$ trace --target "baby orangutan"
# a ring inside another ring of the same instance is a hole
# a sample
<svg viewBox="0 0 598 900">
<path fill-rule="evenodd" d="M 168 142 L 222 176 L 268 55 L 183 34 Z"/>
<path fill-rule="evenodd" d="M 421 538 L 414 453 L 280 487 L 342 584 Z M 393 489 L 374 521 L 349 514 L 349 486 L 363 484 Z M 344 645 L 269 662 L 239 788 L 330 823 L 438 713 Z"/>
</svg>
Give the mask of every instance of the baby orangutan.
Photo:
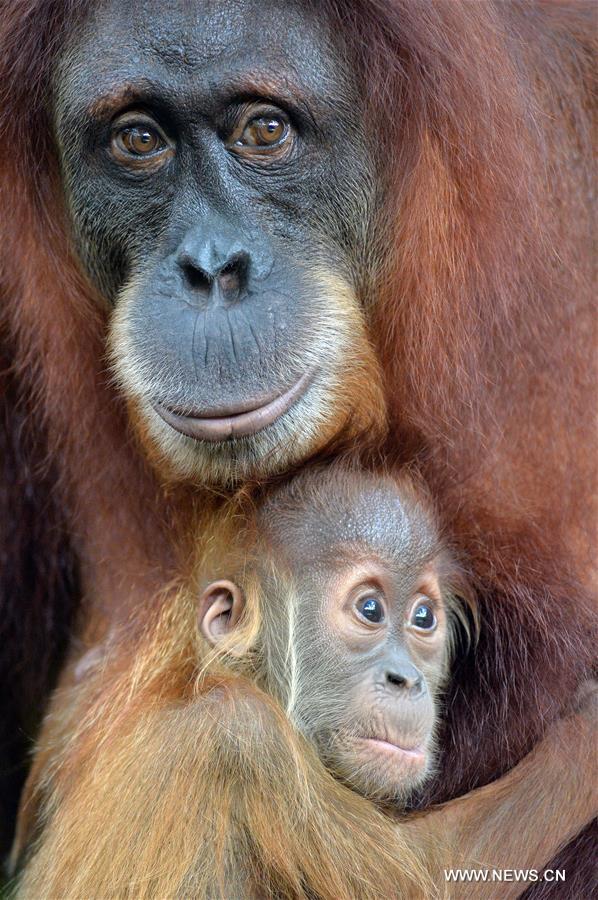
<svg viewBox="0 0 598 900">
<path fill-rule="evenodd" d="M 302 473 L 286 486 L 267 490 L 255 510 L 242 499 L 207 519 L 202 534 L 202 556 L 191 580 L 138 619 L 122 637 L 117 634 L 70 661 L 45 721 L 21 809 L 12 863 L 20 869 L 18 900 L 98 900 L 106 898 L 228 900 L 415 900 L 449 896 L 493 900 L 498 894 L 494 883 L 459 884 L 455 895 L 443 872 L 450 867 L 540 868 L 597 813 L 598 797 L 593 771 L 597 734 L 595 689 L 590 685 L 576 712 L 552 724 L 545 738 L 516 767 L 496 782 L 422 814 L 397 817 L 407 800 L 435 769 L 434 734 L 459 621 L 475 623 L 475 611 L 459 568 L 442 542 L 424 495 L 407 476 L 397 481 L 338 466 Z M 501 882 L 501 900 L 517 897 L 522 885 Z M 561 765 L 566 746 L 569 766 Z"/>
<path fill-rule="evenodd" d="M 466 623 L 462 603 L 470 595 L 460 571 L 441 541 L 434 520 L 423 496 L 406 477 L 399 485 L 389 479 L 329 470 L 320 475 L 298 476 L 289 488 L 278 491 L 262 508 L 258 516 L 259 556 L 255 561 L 262 599 L 259 613 L 261 626 L 249 658 L 253 676 L 264 689 L 280 701 L 297 730 L 313 743 L 326 766 L 337 776 L 367 798 L 403 805 L 433 771 L 435 756 L 434 736 L 439 714 L 439 696 L 449 668 L 458 619 Z M 201 632 L 214 647 L 227 647 L 242 621 L 247 592 L 243 579 L 214 581 L 202 593 L 199 610 Z"/>
<path fill-rule="evenodd" d="M 441 712 L 441 695 L 459 639 L 475 640 L 478 625 L 477 608 L 464 573 L 441 537 L 427 495 L 407 474 L 397 480 L 336 467 L 301 474 L 269 497 L 257 512 L 253 556 L 227 578 L 213 581 L 201 590 L 198 611 L 201 634 L 231 668 L 245 673 L 267 693 L 276 698 L 299 733 L 309 741 L 328 770 L 347 785 L 395 817 L 435 770 L 435 736 Z M 558 842 L 556 835 L 579 801 L 561 780 L 562 770 L 550 758 L 550 736 L 526 760 L 497 782 L 447 804 L 442 810 L 400 821 L 403 834 L 420 825 L 421 834 L 446 836 L 449 858 L 461 865 L 541 866 L 551 858 Z M 590 718 L 596 728 L 595 686 L 589 686 Z M 462 887 L 460 896 L 485 896 L 486 888 Z M 593 786 L 586 810 L 598 810 L 598 792 Z M 520 890 L 501 885 L 502 897 L 516 896 Z M 522 834 L 520 817 L 525 810 L 528 833 Z M 559 744 L 555 729 L 553 748 Z M 539 832 L 547 842 L 536 841 Z"/>
</svg>

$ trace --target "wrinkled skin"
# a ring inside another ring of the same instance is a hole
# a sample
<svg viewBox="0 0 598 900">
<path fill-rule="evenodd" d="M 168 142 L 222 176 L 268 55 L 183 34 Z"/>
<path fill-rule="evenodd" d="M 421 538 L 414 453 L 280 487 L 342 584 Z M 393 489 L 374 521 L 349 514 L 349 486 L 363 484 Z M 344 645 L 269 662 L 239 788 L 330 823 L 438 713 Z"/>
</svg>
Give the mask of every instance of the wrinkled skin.
<svg viewBox="0 0 598 900">
<path fill-rule="evenodd" d="M 134 410 L 134 417 L 151 451 L 176 474 L 217 481 L 287 466 L 318 448 L 343 427 L 354 409 L 342 407 L 339 392 L 366 350 L 357 294 L 364 232 L 375 202 L 373 173 L 360 122 L 356 86 L 338 48 L 333 50 L 324 24 L 284 0 L 169 5 L 167 12 L 156 0 L 125 3 L 105 2 L 74 34 L 54 73 L 54 118 L 74 243 L 84 267 L 102 295 L 113 305 L 111 346 L 115 370 Z M 268 126 L 281 143 L 256 147 L 246 140 L 259 140 Z"/>
</svg>

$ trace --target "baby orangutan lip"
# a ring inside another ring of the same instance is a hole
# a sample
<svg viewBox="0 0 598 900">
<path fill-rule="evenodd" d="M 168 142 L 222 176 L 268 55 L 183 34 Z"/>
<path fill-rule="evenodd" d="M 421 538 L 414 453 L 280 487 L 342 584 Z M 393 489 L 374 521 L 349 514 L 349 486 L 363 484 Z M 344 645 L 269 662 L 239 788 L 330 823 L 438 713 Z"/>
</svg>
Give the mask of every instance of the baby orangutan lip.
<svg viewBox="0 0 598 900">
<path fill-rule="evenodd" d="M 293 404 L 305 393 L 315 373 L 311 371 L 304 374 L 288 389 L 281 394 L 263 396 L 257 400 L 226 407 L 222 406 L 198 411 L 193 414 L 183 414 L 161 403 L 154 403 L 153 408 L 163 420 L 175 430 L 193 439 L 214 442 L 220 442 L 239 437 L 253 435 L 269 426 L 290 409 Z"/>
<path fill-rule="evenodd" d="M 420 746 L 405 747 L 382 738 L 367 737 L 359 740 L 366 744 L 369 750 L 387 755 L 388 757 L 396 756 L 398 761 L 401 757 L 412 765 L 419 766 L 424 764 L 426 760 L 426 756 L 424 751 Z"/>
</svg>

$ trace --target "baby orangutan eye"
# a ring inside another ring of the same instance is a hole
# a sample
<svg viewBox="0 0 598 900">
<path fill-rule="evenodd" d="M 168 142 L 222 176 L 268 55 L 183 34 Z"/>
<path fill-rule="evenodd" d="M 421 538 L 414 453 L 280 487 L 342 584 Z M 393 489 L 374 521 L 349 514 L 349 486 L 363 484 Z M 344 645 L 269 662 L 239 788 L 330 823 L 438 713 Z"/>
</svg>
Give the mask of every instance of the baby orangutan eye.
<svg viewBox="0 0 598 900">
<path fill-rule="evenodd" d="M 378 624 L 384 621 L 385 617 L 385 612 L 384 607 L 379 598 L 373 595 L 367 595 L 359 599 L 356 603 L 355 607 L 359 615 L 364 619 L 374 624 Z"/>
<path fill-rule="evenodd" d="M 437 622 L 436 617 L 431 606 L 423 602 L 419 602 L 414 608 L 411 618 L 410 624 L 419 630 L 426 631 L 431 631 L 435 629 Z"/>
</svg>

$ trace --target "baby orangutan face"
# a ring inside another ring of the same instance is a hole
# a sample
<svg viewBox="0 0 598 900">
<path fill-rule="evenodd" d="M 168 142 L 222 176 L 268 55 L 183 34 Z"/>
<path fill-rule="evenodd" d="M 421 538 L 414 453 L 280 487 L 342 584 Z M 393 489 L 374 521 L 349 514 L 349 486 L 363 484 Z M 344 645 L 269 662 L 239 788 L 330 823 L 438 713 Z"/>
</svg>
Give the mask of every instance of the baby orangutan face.
<svg viewBox="0 0 598 900">
<path fill-rule="evenodd" d="M 320 676 L 317 663 L 310 679 L 313 692 L 312 704 L 304 704 L 303 730 L 314 741 L 326 765 L 361 793 L 372 798 L 403 800 L 429 775 L 433 764 L 433 737 L 437 714 L 436 695 L 446 669 L 447 620 L 438 578 L 432 566 L 424 568 L 419 579 L 405 589 L 392 567 L 373 554 L 341 568 L 325 585 L 321 613 L 322 640 L 315 651 L 322 655 Z M 316 684 L 320 677 L 323 683 L 322 692 L 318 696 Z"/>
<path fill-rule="evenodd" d="M 441 543 L 425 500 L 410 482 L 334 470 L 334 475 L 323 473 L 303 475 L 268 500 L 257 518 L 262 540 L 257 556 L 261 617 L 256 659 L 256 676 L 268 691 L 279 697 L 296 726 L 314 746 L 328 768 L 362 794 L 375 800 L 403 802 L 430 776 L 434 766 L 434 734 L 438 716 L 438 696 L 447 673 L 453 613 L 452 585 L 457 582 L 457 570 Z M 245 601 L 241 580 L 214 582 L 203 592 L 200 617 L 203 634 L 213 645 L 237 625 Z"/>
</svg>

